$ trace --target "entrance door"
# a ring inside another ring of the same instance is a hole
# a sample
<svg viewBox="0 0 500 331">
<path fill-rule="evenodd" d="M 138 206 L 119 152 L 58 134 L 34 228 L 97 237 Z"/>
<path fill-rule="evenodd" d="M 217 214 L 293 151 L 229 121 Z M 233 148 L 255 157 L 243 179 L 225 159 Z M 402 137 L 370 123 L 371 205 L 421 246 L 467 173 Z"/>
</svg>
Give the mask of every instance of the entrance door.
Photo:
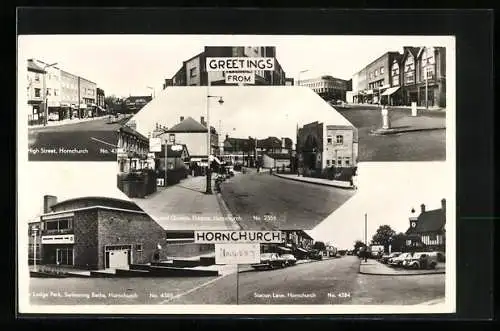
<svg viewBox="0 0 500 331">
<path fill-rule="evenodd" d="M 116 250 L 108 251 L 107 254 L 109 254 L 109 268 L 113 269 L 127 267 L 129 266 L 129 250 L 127 249 L 119 249 L 121 250 Z"/>
</svg>

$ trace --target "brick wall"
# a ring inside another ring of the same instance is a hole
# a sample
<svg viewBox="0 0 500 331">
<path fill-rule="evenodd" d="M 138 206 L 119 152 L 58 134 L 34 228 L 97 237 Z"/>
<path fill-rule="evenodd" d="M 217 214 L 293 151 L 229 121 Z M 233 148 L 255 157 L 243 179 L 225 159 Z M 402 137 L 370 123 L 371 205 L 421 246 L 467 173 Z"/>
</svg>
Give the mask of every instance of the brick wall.
<svg viewBox="0 0 500 331">
<path fill-rule="evenodd" d="M 75 240 L 74 249 L 74 262 L 76 267 L 96 269 L 99 267 L 98 262 L 98 214 L 97 209 L 91 209 L 75 212 L 73 223 Z"/>
<path fill-rule="evenodd" d="M 98 227 L 99 235 L 99 267 L 104 268 L 104 254 L 105 245 L 132 245 L 132 263 L 146 263 L 150 262 L 153 254 L 157 248 L 157 244 L 163 246 L 160 255 L 161 260 L 166 258 L 166 237 L 165 230 L 147 215 L 122 211 L 105 210 L 100 209 L 98 213 L 99 217 L 99 223 Z M 136 245 L 142 244 L 142 252 L 138 251 Z"/>
</svg>

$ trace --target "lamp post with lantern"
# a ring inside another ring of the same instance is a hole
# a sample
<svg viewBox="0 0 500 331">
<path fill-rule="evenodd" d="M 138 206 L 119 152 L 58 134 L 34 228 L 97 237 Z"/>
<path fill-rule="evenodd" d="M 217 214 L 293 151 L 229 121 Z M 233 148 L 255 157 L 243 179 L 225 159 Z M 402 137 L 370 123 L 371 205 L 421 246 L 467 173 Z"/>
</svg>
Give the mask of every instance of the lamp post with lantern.
<svg viewBox="0 0 500 331">
<path fill-rule="evenodd" d="M 206 104 L 207 110 L 206 109 L 207 115 L 207 161 L 206 184 L 206 194 L 213 194 L 211 182 L 211 164 L 210 160 L 211 154 L 211 139 L 210 116 L 210 98 L 219 98 L 218 102 L 221 106 L 224 102 L 222 96 L 217 96 L 208 94 L 207 97 L 207 106 Z M 208 82 L 208 86 L 210 86 L 210 82 Z"/>
</svg>

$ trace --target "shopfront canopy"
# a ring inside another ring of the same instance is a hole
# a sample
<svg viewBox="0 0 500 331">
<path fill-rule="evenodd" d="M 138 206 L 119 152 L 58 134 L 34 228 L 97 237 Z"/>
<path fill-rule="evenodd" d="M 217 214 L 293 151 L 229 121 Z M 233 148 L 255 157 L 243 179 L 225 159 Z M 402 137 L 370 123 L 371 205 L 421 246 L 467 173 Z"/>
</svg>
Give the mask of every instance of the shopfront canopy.
<svg viewBox="0 0 500 331">
<path fill-rule="evenodd" d="M 281 250 L 287 252 L 291 252 L 291 249 L 284 247 L 277 247 Z"/>
<path fill-rule="evenodd" d="M 301 248 L 297 248 L 297 250 L 301 251 L 302 252 L 307 253 L 309 252 L 305 249 Z"/>
<path fill-rule="evenodd" d="M 399 90 L 400 87 L 398 85 L 397 87 L 393 87 L 389 88 L 384 92 L 383 91 L 382 96 L 389 96 L 393 94 L 394 93 Z"/>
</svg>

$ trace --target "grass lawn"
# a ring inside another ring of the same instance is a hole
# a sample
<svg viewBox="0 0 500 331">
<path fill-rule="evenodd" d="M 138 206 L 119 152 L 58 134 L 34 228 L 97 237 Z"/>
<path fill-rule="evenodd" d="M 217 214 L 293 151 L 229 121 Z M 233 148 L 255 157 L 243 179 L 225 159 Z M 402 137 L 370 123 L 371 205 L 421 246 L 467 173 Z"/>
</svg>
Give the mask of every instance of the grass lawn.
<svg viewBox="0 0 500 331">
<path fill-rule="evenodd" d="M 382 121 L 380 111 L 377 107 L 363 108 L 356 108 L 341 110 L 340 113 L 350 121 L 354 126 L 358 128 L 359 140 L 359 161 L 445 161 L 446 157 L 446 133 L 445 129 L 430 131 L 419 131 L 380 136 L 371 135 L 370 132 L 381 127 Z M 391 123 L 393 127 L 413 127 L 426 129 L 431 128 L 445 128 L 445 113 L 441 111 L 431 111 L 419 110 L 416 118 L 411 118 L 411 111 L 408 109 L 389 109 Z"/>
</svg>

